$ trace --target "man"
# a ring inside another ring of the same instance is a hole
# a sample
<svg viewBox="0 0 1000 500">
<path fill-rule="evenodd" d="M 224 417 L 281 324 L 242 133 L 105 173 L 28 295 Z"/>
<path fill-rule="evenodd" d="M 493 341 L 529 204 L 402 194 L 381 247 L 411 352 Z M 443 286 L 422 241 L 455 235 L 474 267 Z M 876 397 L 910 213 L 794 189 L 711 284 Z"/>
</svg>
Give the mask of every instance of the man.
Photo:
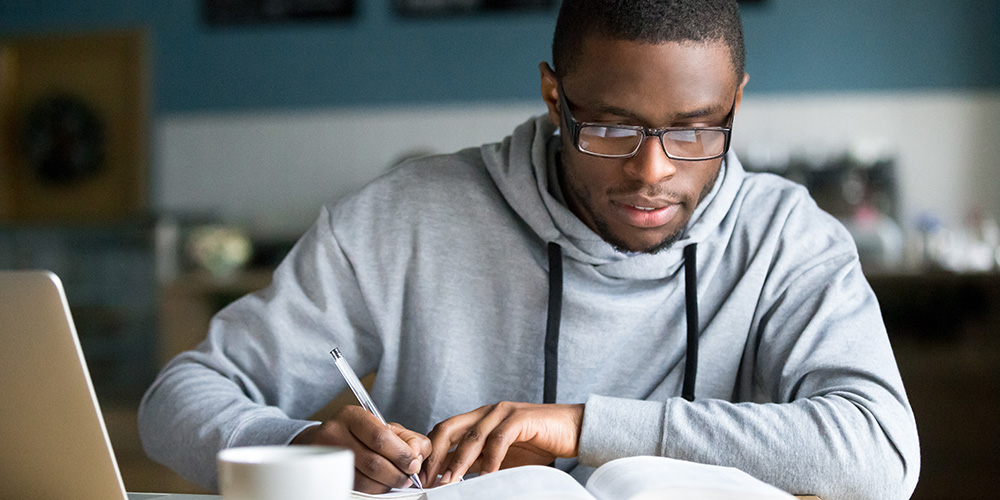
<svg viewBox="0 0 1000 500">
<path fill-rule="evenodd" d="M 503 142 L 410 162 L 325 210 L 276 271 L 271 287 L 242 299 L 217 314 L 204 344 L 169 363 L 144 398 L 139 421 L 149 455 L 208 487 L 215 486 L 214 454 L 223 447 L 256 444 L 321 443 L 347 446 L 356 452 L 356 489 L 376 492 L 408 484 L 407 475 L 418 472 L 426 486 L 454 481 L 468 473 L 524 464 L 555 464 L 583 480 L 595 466 L 625 455 L 657 455 L 735 466 L 793 493 L 817 494 L 827 500 L 850 498 L 906 499 L 915 486 L 919 465 L 916 429 L 873 293 L 865 282 L 849 233 L 814 204 L 803 188 L 773 176 L 746 174 L 727 146 L 745 86 L 742 33 L 736 3 L 722 0 L 566 0 L 560 11 L 553 47 L 553 68 L 541 63 L 541 89 L 549 114 L 527 121 Z M 377 372 L 372 393 L 392 429 L 355 406 L 319 423 L 307 419 L 346 387 L 327 352 L 338 346 L 359 373 Z"/>
</svg>

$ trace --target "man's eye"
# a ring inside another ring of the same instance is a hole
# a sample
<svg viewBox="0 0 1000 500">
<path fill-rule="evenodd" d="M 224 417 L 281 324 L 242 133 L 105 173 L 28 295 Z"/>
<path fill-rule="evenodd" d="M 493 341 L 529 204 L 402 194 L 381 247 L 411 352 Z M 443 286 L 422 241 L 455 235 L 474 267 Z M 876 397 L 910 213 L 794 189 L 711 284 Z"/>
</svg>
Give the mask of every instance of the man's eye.
<svg viewBox="0 0 1000 500">
<path fill-rule="evenodd" d="M 636 131 L 634 130 L 615 127 L 591 127 L 591 133 L 596 136 L 606 138 L 613 138 L 632 137 L 636 135 Z"/>
<path fill-rule="evenodd" d="M 683 130 L 681 131 L 671 131 L 669 134 L 669 138 L 674 141 L 683 142 L 697 142 L 699 139 L 698 135 L 698 131 L 694 130 Z"/>
</svg>

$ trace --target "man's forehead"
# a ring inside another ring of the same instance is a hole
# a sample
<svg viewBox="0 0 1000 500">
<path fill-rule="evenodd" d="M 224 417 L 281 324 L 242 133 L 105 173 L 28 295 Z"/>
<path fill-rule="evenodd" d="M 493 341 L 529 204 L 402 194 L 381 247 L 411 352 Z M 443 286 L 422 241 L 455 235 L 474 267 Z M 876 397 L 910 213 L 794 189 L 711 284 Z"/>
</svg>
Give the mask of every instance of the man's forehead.
<svg viewBox="0 0 1000 500">
<path fill-rule="evenodd" d="M 606 111 L 616 108 L 635 111 L 646 110 L 653 115 L 688 113 L 694 114 L 728 108 L 739 83 L 736 79 L 728 46 L 721 42 L 696 42 L 692 41 L 653 43 L 618 40 L 601 37 L 588 37 L 580 47 L 578 58 L 560 81 L 575 104 L 591 109 L 602 108 Z"/>
<path fill-rule="evenodd" d="M 632 40 L 613 37 L 595 33 L 581 38 L 573 51 L 572 64 L 559 73 L 565 76 L 574 71 L 579 63 L 589 63 L 600 62 L 601 56 L 613 52 L 621 52 L 622 48 L 639 47 L 645 47 L 649 48 L 658 47 L 666 48 L 689 49 L 685 51 L 677 50 L 671 56 L 675 58 L 692 58 L 701 59 L 706 52 L 712 52 L 715 57 L 713 63 L 723 69 L 727 69 L 735 76 L 735 63 L 731 49 L 724 39 L 700 40 L 683 39 L 656 42 L 640 40 Z"/>
</svg>

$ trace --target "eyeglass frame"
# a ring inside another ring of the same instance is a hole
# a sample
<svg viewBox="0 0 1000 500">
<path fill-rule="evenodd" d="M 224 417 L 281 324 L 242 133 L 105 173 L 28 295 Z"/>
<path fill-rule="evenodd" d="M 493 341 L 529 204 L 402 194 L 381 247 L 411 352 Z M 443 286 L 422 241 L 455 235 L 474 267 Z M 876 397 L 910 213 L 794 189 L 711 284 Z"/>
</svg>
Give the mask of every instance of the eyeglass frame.
<svg viewBox="0 0 1000 500">
<path fill-rule="evenodd" d="M 658 138 L 663 152 L 670 159 L 680 161 L 706 161 L 723 157 L 727 154 L 730 148 L 732 129 L 735 116 L 735 109 L 736 99 L 739 93 L 739 87 L 734 95 L 731 109 L 727 115 L 725 127 L 678 127 L 650 128 L 642 126 L 593 122 L 579 122 L 573 117 L 569 107 L 569 101 L 566 97 L 562 83 L 559 81 L 558 88 L 560 105 L 562 109 L 567 128 L 576 149 L 582 153 L 603 158 L 630 158 L 635 156 L 641 148 L 647 138 L 654 136 Z M 663 135 L 674 131 L 720 131 L 724 133 L 725 141 L 723 151 L 717 155 L 701 158 L 688 158 L 678 157 L 669 153 L 663 140 Z M 642 132 L 642 137 L 631 153 L 619 155 L 607 155 L 584 150 L 580 145 L 579 138 L 581 129 L 587 126 L 593 126 L 631 130 Z"/>
</svg>

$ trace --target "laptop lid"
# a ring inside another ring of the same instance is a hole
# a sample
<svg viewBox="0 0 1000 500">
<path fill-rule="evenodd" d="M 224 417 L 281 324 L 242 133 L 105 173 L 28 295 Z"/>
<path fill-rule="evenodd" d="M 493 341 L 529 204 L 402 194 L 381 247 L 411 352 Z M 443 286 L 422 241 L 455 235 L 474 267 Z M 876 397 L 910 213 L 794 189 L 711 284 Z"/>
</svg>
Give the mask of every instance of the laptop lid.
<svg viewBox="0 0 1000 500">
<path fill-rule="evenodd" d="M 126 500 L 125 490 L 82 352 L 61 283 L 55 274 L 43 271 L 0 271 L 0 479 L 0 498 L 106 500 Z"/>
</svg>

